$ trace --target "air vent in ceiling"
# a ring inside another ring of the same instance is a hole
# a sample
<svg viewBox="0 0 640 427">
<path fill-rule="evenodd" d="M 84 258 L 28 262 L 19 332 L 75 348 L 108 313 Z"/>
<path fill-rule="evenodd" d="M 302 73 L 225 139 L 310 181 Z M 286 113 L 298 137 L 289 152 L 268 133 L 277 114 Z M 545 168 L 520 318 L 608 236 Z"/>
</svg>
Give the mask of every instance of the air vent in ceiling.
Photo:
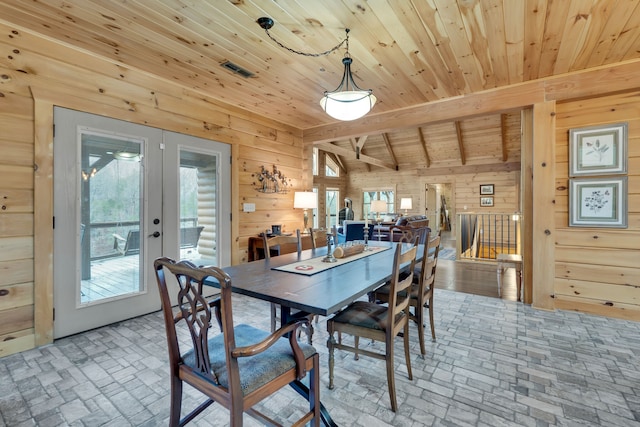
<svg viewBox="0 0 640 427">
<path fill-rule="evenodd" d="M 255 75 L 251 72 L 229 61 L 226 61 L 220 65 L 224 66 L 223 67 L 237 74 L 239 74 L 246 78 L 249 78 Z"/>
</svg>

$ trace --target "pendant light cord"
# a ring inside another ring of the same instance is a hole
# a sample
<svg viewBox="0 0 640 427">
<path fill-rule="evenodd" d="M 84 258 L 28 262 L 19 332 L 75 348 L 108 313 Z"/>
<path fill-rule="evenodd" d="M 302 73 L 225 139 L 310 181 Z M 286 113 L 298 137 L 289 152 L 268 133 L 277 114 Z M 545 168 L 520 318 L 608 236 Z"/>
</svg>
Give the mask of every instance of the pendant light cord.
<svg viewBox="0 0 640 427">
<path fill-rule="evenodd" d="M 311 53 L 299 51 L 286 46 L 276 39 L 270 34 L 269 30 L 273 25 L 273 21 L 269 18 L 259 18 L 256 22 L 264 29 L 269 38 L 281 47 L 293 53 L 304 56 L 315 57 L 325 56 L 339 49 L 342 45 L 346 43 L 347 47 L 347 56 L 348 54 L 348 49 L 349 45 L 348 41 L 350 29 L 345 29 L 346 34 L 346 38 L 337 45 L 331 49 L 320 53 Z"/>
</svg>

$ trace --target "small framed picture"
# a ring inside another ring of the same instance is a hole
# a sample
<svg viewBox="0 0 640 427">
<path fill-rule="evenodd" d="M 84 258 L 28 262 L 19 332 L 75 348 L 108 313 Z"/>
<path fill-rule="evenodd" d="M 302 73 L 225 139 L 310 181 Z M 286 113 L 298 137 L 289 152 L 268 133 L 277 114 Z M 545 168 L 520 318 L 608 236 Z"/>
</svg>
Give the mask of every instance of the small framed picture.
<svg viewBox="0 0 640 427">
<path fill-rule="evenodd" d="M 490 207 L 494 206 L 494 202 L 493 197 L 481 197 L 480 200 L 480 206 L 483 207 Z"/>
<path fill-rule="evenodd" d="M 570 154 L 569 158 L 570 176 L 624 174 L 627 170 L 627 123 L 616 124 L 570 129 Z"/>
<path fill-rule="evenodd" d="M 627 176 L 616 178 L 582 179 L 571 179 L 569 191 L 569 227 L 596 227 L 627 228 Z"/>
<path fill-rule="evenodd" d="M 480 195 L 493 195 L 494 193 L 494 184 L 484 184 L 480 185 Z"/>
</svg>

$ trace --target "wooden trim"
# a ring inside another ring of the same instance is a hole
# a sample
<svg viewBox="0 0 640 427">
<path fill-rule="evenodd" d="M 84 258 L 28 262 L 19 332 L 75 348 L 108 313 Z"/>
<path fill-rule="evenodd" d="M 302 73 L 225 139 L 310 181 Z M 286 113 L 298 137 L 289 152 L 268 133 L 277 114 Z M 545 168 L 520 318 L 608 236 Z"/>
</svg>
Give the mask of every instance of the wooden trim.
<svg viewBox="0 0 640 427">
<path fill-rule="evenodd" d="M 503 162 L 506 162 L 508 158 L 508 153 L 507 142 L 508 144 L 507 135 L 508 126 L 507 121 L 507 114 L 500 114 L 501 130 L 501 136 L 502 154 L 502 158 Z"/>
<path fill-rule="evenodd" d="M 555 306 L 554 301 L 554 290 L 555 270 L 553 266 L 555 262 L 555 229 L 554 216 L 548 213 L 555 211 L 555 167 L 556 163 L 555 150 L 555 101 L 544 102 L 533 106 L 533 139 L 532 162 L 532 179 L 535 178 L 535 184 L 532 188 L 533 221 L 532 226 L 532 248 L 531 255 L 535 254 L 532 260 L 531 268 L 532 272 L 532 281 L 536 286 L 532 288 L 532 306 L 539 309 L 553 310 Z"/>
<path fill-rule="evenodd" d="M 523 302 L 530 305 L 532 301 L 533 275 L 532 271 L 533 257 L 533 246 L 532 242 L 533 228 L 533 167 L 532 163 L 533 149 L 533 110 L 529 108 L 522 111 L 521 116 L 521 124 L 522 132 L 521 140 L 520 195 L 521 229 L 521 233 L 523 261 Z"/>
<path fill-rule="evenodd" d="M 35 345 L 38 346 L 53 342 L 53 122 L 53 103 L 42 96 L 40 92 L 31 88 L 34 104 L 34 167 L 35 171 L 34 182 L 34 323 Z"/>
</svg>

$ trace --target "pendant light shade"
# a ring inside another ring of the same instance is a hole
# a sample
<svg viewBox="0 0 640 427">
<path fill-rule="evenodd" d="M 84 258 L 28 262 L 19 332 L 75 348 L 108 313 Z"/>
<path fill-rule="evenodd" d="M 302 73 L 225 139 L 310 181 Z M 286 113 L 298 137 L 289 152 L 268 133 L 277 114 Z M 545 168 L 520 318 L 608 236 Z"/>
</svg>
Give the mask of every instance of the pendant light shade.
<svg viewBox="0 0 640 427">
<path fill-rule="evenodd" d="M 341 83 L 335 90 L 331 92 L 325 91 L 323 97 L 320 101 L 321 108 L 330 116 L 336 119 L 344 121 L 348 121 L 357 119 L 367 114 L 375 104 L 376 99 L 371 90 L 362 90 L 354 82 L 350 67 L 352 60 L 350 57 L 344 57 L 342 61 L 345 67 Z"/>
</svg>

